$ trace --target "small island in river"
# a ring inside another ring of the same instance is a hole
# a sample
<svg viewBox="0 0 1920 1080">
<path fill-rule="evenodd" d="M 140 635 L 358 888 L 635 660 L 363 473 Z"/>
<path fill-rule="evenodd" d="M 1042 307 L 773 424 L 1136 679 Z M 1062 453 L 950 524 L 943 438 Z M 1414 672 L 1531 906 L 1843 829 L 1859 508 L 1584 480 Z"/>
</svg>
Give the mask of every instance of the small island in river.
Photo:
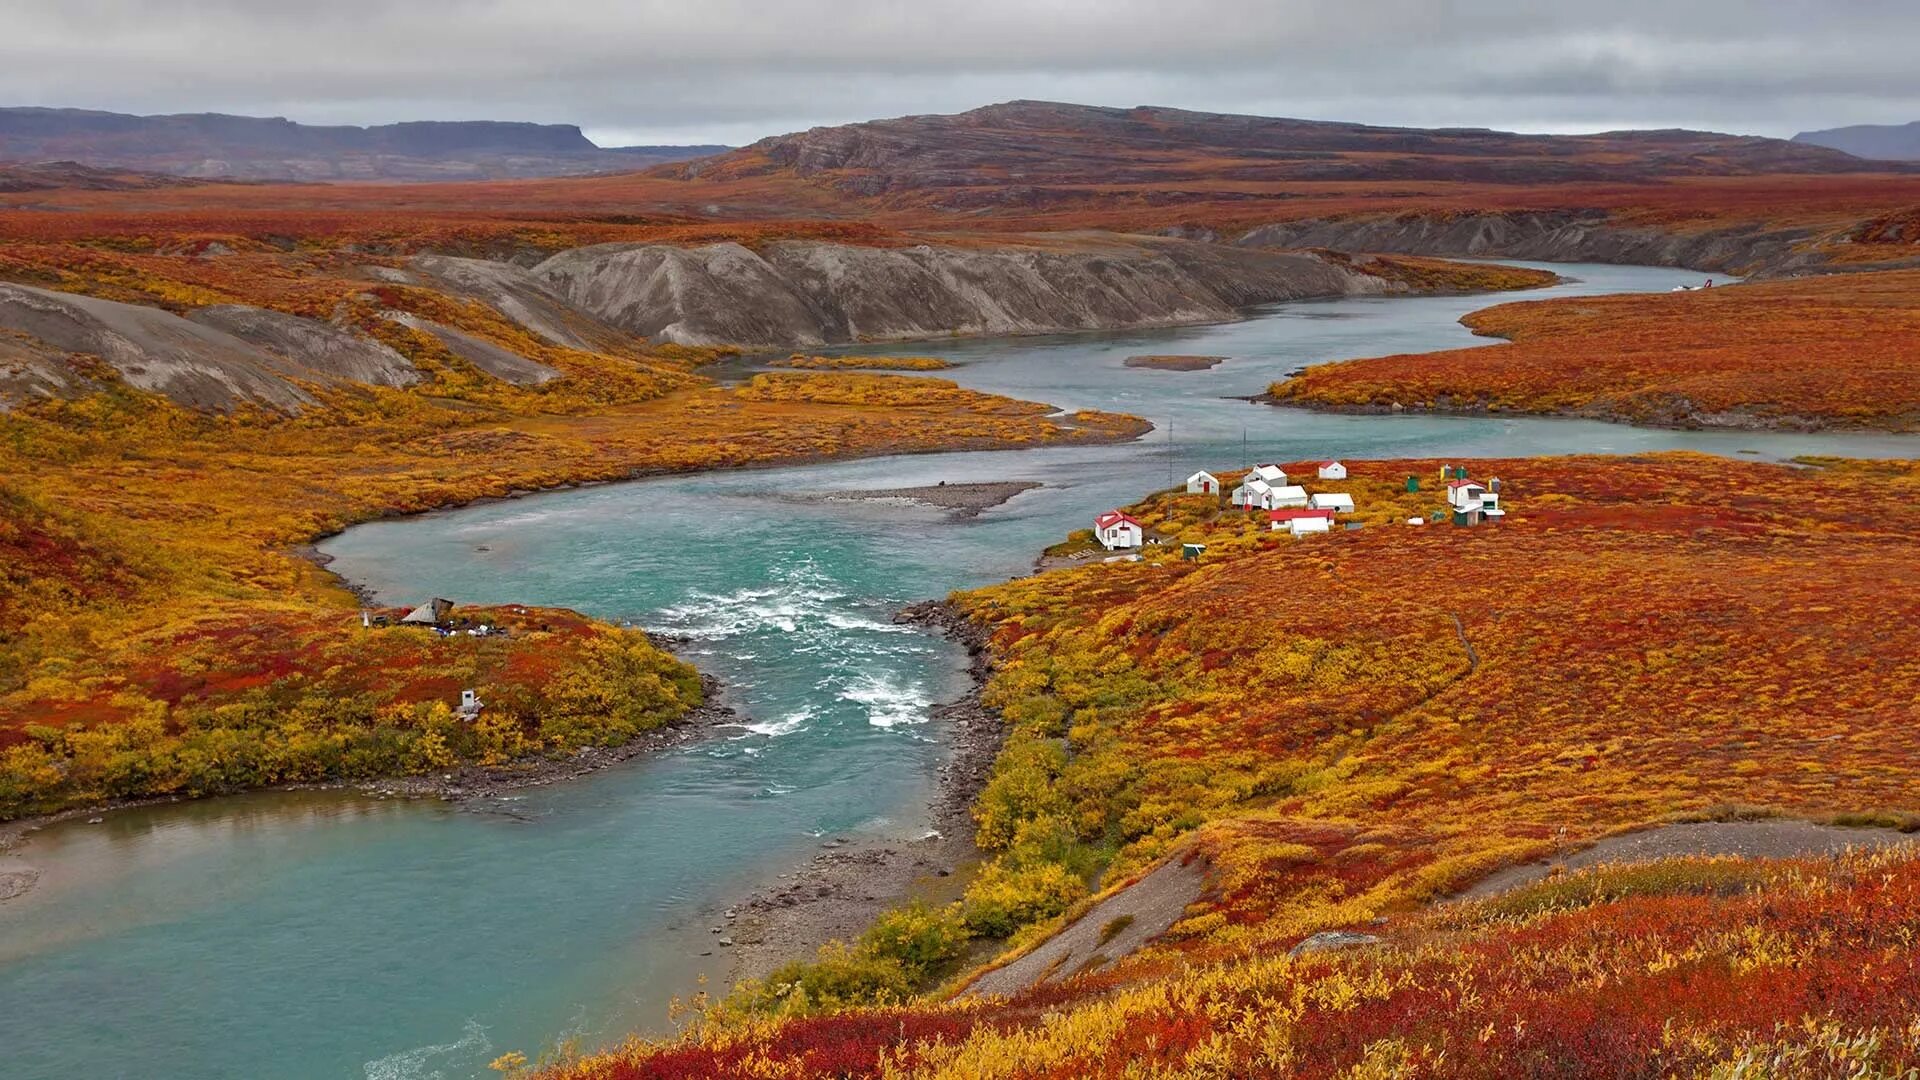
<svg viewBox="0 0 1920 1080">
<path fill-rule="evenodd" d="M 1130 356 L 1123 363 L 1130 368 L 1149 368 L 1168 371 L 1197 371 L 1210 369 L 1224 362 L 1228 357 L 1208 355 L 1169 355 L 1150 354 Z"/>
<path fill-rule="evenodd" d="M 806 501 L 894 501 L 911 502 L 954 511 L 956 516 L 969 517 L 1001 504 L 1024 492 L 1045 486 L 1037 481 L 994 481 L 990 482 L 949 483 L 890 489 L 840 490 L 795 496 Z"/>
</svg>

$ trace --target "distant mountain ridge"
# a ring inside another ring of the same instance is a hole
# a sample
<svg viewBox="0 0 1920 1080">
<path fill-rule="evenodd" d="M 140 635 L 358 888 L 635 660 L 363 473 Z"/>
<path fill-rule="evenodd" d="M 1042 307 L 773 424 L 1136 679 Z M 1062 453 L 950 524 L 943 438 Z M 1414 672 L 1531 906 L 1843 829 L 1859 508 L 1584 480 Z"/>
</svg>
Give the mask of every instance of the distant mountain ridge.
<svg viewBox="0 0 1920 1080">
<path fill-rule="evenodd" d="M 1465 128 L 1423 129 L 1212 113 L 1151 106 L 1120 108 L 1015 100 L 957 114 L 912 116 L 830 127 L 769 138 L 728 154 L 655 170 L 664 176 L 731 178 L 783 173 L 822 179 L 851 194 L 870 196 L 936 191 L 947 208 L 1045 195 L 1061 185 L 1378 180 L 1451 180 L 1509 183 L 1651 180 L 1670 177 L 1868 171 L 1869 165 L 1841 151 L 1778 139 L 1681 130 L 1625 131 L 1583 135 L 1534 135 Z"/>
<path fill-rule="evenodd" d="M 1794 142 L 1836 149 L 1866 159 L 1888 161 L 1920 161 L 1920 121 L 1901 125 L 1854 125 L 1799 133 L 1792 138 Z"/>
<path fill-rule="evenodd" d="M 70 161 L 93 168 L 128 169 L 190 177 L 271 180 L 454 180 L 557 176 L 629 170 L 723 152 L 722 146 L 598 147 L 573 125 L 491 121 L 414 121 L 368 127 L 304 125 L 290 120 L 208 113 L 144 116 L 80 109 L 17 107 L 0 109 L 0 162 Z"/>
</svg>

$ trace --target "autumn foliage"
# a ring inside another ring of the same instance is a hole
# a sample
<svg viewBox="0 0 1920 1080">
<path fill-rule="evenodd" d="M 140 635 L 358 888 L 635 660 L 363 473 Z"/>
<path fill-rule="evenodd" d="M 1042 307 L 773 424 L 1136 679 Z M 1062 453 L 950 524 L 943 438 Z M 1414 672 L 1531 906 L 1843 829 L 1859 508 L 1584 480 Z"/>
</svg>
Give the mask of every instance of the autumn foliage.
<svg viewBox="0 0 1920 1080">
<path fill-rule="evenodd" d="M 1435 409 L 1451 411 L 1557 413 L 1666 425 L 1920 430 L 1920 271 L 1900 271 L 1796 279 L 1678 293 L 1564 299 L 1505 304 L 1474 313 L 1464 320 L 1476 333 L 1509 339 L 1509 344 L 1318 365 L 1272 388 L 1277 402 L 1318 407 Z"/>
<path fill-rule="evenodd" d="M 959 911 L 972 912 L 993 879 L 1047 872 L 1108 889 L 1167 856 L 1206 860 L 1209 889 L 1157 947 L 1006 999 L 843 1012 L 827 1018 L 698 1027 L 676 1043 L 639 1045 L 557 1070 L 564 1077 L 717 1076 L 1047 1077 L 1145 1075 L 1348 1076 L 1893 1075 L 1920 1062 L 1913 896 L 1920 870 L 1912 852 L 1778 863 L 1699 860 L 1591 870 L 1471 904 L 1433 904 L 1495 869 L 1659 822 L 1776 814 L 1844 821 L 1896 820 L 1915 811 L 1920 640 L 1915 600 L 1920 472 L 1912 464 L 1823 462 L 1797 467 L 1673 455 L 1471 462 L 1476 476 L 1499 476 L 1510 517 L 1498 526 L 1404 525 L 1438 506 L 1439 461 L 1352 463 L 1347 481 L 1364 528 L 1295 540 L 1209 496 L 1158 494 L 1131 509 L 1166 545 L 1143 562 L 1060 570 L 959 597 L 994 632 L 989 697 L 1010 723 L 1009 741 L 975 810 L 989 861 Z M 1351 952 L 1288 956 L 1308 934 L 1361 929 L 1385 944 Z M 1086 908 L 1069 897 L 1012 939 L 1016 949 Z M 1209 544 L 1198 563 L 1172 554 L 1186 541 Z"/>
</svg>

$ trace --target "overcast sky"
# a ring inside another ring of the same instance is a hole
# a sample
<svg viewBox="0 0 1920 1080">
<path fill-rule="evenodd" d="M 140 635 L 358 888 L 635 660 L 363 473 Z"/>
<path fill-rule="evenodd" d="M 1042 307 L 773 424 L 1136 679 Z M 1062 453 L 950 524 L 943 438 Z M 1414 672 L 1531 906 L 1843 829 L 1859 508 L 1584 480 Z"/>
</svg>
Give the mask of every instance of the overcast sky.
<svg viewBox="0 0 1920 1080">
<path fill-rule="evenodd" d="M 1920 3 L 1913 0 L 1619 0 L 1450 3 L 1406 0 L 437 0 L 0 0 L 0 104 L 74 106 L 143 113 L 205 111 L 286 116 L 303 122 L 370 124 L 412 119 L 503 119 L 578 123 L 601 144 L 748 142 L 768 134 L 884 116 L 953 111 L 1020 97 L 1113 105 L 1156 104 L 1219 111 L 1422 126 L 1465 125 L 1543 132 L 1679 126 L 1774 135 L 1852 123 L 1920 120 Z"/>
</svg>

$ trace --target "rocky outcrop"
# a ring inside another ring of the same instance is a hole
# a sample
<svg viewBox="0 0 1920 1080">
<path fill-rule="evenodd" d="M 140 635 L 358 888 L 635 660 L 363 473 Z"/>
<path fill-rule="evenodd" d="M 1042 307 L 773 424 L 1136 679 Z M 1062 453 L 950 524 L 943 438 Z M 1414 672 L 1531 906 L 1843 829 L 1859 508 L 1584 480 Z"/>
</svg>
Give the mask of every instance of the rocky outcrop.
<svg viewBox="0 0 1920 1080">
<path fill-rule="evenodd" d="M 157 309 L 16 285 L 0 284 L 0 327 L 22 336 L 43 350 L 96 356 L 114 368 L 128 384 L 160 393 L 187 406 L 228 412 L 246 402 L 294 412 L 314 399 L 276 371 L 284 360 L 224 331 L 190 321 Z M 69 371 L 60 379 L 63 385 L 79 381 Z"/>
<path fill-rule="evenodd" d="M 182 406 L 224 412 L 249 404 L 293 413 L 315 401 L 308 387 L 356 385 L 403 387 L 419 382 L 421 374 L 404 356 L 382 344 L 333 324 L 246 306 L 223 305 L 200 309 L 186 318 L 154 308 L 0 282 L 0 404 L 84 392 L 91 382 L 72 362 L 73 356 L 99 358 L 128 384 L 164 395 Z"/>
<path fill-rule="evenodd" d="M 667 342 L 785 348 L 969 334 L 999 335 L 1178 325 L 1231 319 L 1247 306 L 1290 299 L 1404 291 L 1404 286 L 1303 253 L 1262 251 L 1167 238 L 1074 235 L 987 249 L 932 246 L 872 248 L 811 241 L 772 242 L 755 251 L 733 242 L 688 249 L 659 245 L 602 245 L 559 253 L 532 270 L 571 304 L 620 329 Z"/>
<path fill-rule="evenodd" d="M 421 374 L 403 355 L 381 343 L 332 324 L 243 305 L 220 305 L 197 310 L 188 316 L 190 320 L 228 333 L 285 361 L 276 368 L 280 373 L 305 381 L 326 384 L 351 383 L 392 387 L 409 386 L 421 380 Z"/>
<path fill-rule="evenodd" d="M 538 385 L 559 377 L 564 374 L 557 369 L 520 356 L 486 340 L 408 313 L 388 312 L 385 317 L 411 329 L 426 333 L 437 339 L 449 352 L 489 375 L 517 386 Z"/>
<path fill-rule="evenodd" d="M 1710 272 L 1780 276 L 1827 270 L 1825 255 L 1799 246 L 1820 235 L 1815 228 L 1748 224 L 1694 232 L 1615 223 L 1604 210 L 1535 212 L 1503 211 L 1440 214 L 1415 212 L 1391 216 L 1314 219 L 1276 223 L 1255 229 L 1236 240 L 1238 246 L 1260 249 L 1323 248 L 1357 252 L 1514 258 L 1562 262 L 1595 262 L 1685 267 Z"/>
<path fill-rule="evenodd" d="M 544 281 L 520 266 L 505 262 L 440 255 L 421 255 L 411 260 L 414 282 L 424 275 L 449 292 L 481 301 L 547 342 L 564 347 L 592 351 L 617 351 L 625 335 L 573 308 Z"/>
</svg>

